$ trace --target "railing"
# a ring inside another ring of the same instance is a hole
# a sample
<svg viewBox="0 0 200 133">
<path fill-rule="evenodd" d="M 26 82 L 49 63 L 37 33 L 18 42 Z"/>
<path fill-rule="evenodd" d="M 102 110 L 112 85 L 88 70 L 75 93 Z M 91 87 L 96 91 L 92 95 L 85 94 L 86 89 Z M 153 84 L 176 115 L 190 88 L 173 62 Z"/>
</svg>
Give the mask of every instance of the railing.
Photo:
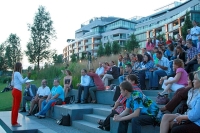
<svg viewBox="0 0 200 133">
<path fill-rule="evenodd" d="M 101 43 L 101 40 L 95 40 L 94 43 Z"/>
</svg>

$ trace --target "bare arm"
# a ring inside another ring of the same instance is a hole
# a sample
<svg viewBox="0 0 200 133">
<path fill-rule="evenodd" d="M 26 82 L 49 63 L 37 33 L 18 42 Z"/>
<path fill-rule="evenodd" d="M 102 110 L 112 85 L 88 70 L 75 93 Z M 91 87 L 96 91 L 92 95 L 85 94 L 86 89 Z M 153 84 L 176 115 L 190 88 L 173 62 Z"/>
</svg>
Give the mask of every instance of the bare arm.
<svg viewBox="0 0 200 133">
<path fill-rule="evenodd" d="M 180 72 L 176 74 L 173 80 L 169 81 L 167 81 L 167 84 L 172 84 L 178 82 L 182 74 L 181 72 Z"/>
</svg>

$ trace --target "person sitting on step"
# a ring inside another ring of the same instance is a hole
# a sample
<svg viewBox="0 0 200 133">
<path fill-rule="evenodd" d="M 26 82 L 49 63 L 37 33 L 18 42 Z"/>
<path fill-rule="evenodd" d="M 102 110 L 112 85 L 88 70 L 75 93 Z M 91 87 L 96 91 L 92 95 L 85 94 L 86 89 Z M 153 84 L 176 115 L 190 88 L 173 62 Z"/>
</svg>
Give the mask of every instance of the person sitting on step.
<svg viewBox="0 0 200 133">
<path fill-rule="evenodd" d="M 196 71 L 195 73 L 194 71 L 194 79 L 193 81 L 194 87 L 188 91 L 188 97 L 187 102 L 188 110 L 182 115 L 177 113 L 175 114 L 165 114 L 162 118 L 162 119 L 160 127 L 160 133 L 168 133 L 171 128 L 171 133 L 199 133 L 200 131 L 200 92 L 200 71 Z"/>
<path fill-rule="evenodd" d="M 52 87 L 51 92 L 48 96 L 47 99 L 42 102 L 41 112 L 40 110 L 39 112 L 35 114 L 35 116 L 40 118 L 40 117 L 44 118 L 47 112 L 50 108 L 52 104 L 53 103 L 58 101 L 62 101 L 63 103 L 64 99 L 64 92 L 62 86 L 60 86 L 60 82 L 59 79 L 54 79 L 53 85 L 54 83 L 53 89 Z"/>
<path fill-rule="evenodd" d="M 121 95 L 127 98 L 126 103 L 126 109 L 120 114 L 119 115 L 115 114 L 113 119 L 114 121 L 118 121 L 120 122 L 118 128 L 118 133 L 126 133 L 128 129 L 128 125 L 131 119 L 132 127 L 132 133 L 141 133 L 141 126 L 149 125 L 153 125 L 155 121 L 155 119 L 154 119 L 158 113 L 159 109 L 156 103 L 150 99 L 140 92 L 138 91 L 133 91 L 132 88 L 132 84 L 127 81 L 126 81 L 120 84 Z M 130 113 L 131 110 L 134 113 Z"/>
<path fill-rule="evenodd" d="M 50 93 L 50 89 L 47 85 L 47 83 L 46 79 L 43 79 L 41 83 L 41 86 L 38 88 L 37 93 L 35 97 L 31 102 L 30 110 L 29 111 L 27 115 L 28 116 L 32 115 L 32 112 L 34 108 L 35 104 L 37 104 L 40 112 L 41 110 L 41 104 L 45 99 L 46 101 L 46 99 Z"/>
<path fill-rule="evenodd" d="M 161 78 L 160 81 L 161 83 L 164 80 L 162 87 L 165 90 L 159 94 L 161 95 L 164 95 L 169 93 L 170 90 L 174 92 L 175 92 L 179 89 L 184 87 L 188 85 L 187 78 L 188 73 L 184 70 L 184 64 L 182 60 L 180 59 L 175 59 L 173 62 L 173 68 L 175 72 L 176 70 L 176 74 L 174 78 L 172 77 L 171 77 L 166 80 L 167 76 Z"/>
<path fill-rule="evenodd" d="M 29 101 L 31 101 L 35 98 L 37 91 L 37 87 L 34 85 L 30 84 L 30 82 L 34 81 L 32 80 L 28 80 L 24 83 L 26 84 L 22 99 L 23 99 L 22 102 L 22 110 L 19 111 L 21 112 L 25 112 L 29 110 L 26 110 L 25 105 L 26 107 L 26 103 Z"/>
<path fill-rule="evenodd" d="M 111 114 L 108 115 L 105 120 L 99 120 L 98 123 L 100 126 L 97 128 L 101 128 L 100 129 L 109 131 L 110 129 L 110 117 L 114 117 L 115 114 L 119 114 L 123 112 L 126 108 L 126 100 L 127 98 L 121 95 L 119 95 L 117 101 L 115 103 L 113 108 L 112 109 Z M 138 79 L 136 75 L 132 74 L 130 75 L 128 75 L 126 79 L 126 80 L 132 84 L 132 90 L 134 91 L 138 91 L 142 93 L 141 89 L 137 86 L 138 82 Z"/>
<path fill-rule="evenodd" d="M 88 96 L 89 92 L 89 88 L 95 86 L 93 80 L 90 76 L 87 75 L 87 71 L 86 69 L 82 69 L 81 72 L 81 83 L 79 83 L 77 84 L 78 88 L 78 94 L 77 101 L 75 103 L 87 103 Z M 81 98 L 82 90 L 84 90 L 84 93 L 82 102 L 81 102 Z"/>
<path fill-rule="evenodd" d="M 63 80 L 64 85 L 64 89 L 65 97 L 67 97 L 67 95 L 69 91 L 69 90 L 73 88 L 72 83 L 72 79 L 73 79 L 71 75 L 71 72 L 69 70 L 65 70 L 65 73 L 66 75 Z"/>
<path fill-rule="evenodd" d="M 120 73 L 120 72 L 119 68 L 115 65 L 114 61 L 110 61 L 110 69 L 106 72 L 108 73 L 104 75 L 102 79 L 102 80 L 104 84 L 104 86 L 108 86 L 109 85 L 108 82 L 109 80 L 116 79 L 119 77 Z"/>
</svg>

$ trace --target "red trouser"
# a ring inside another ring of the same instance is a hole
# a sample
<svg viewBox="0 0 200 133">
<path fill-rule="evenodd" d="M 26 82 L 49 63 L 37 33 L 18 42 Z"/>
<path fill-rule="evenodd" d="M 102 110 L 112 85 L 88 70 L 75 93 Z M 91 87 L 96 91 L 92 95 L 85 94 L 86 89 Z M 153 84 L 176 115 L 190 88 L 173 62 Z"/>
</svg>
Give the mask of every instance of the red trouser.
<svg viewBox="0 0 200 133">
<path fill-rule="evenodd" d="M 17 123 L 18 113 L 20 106 L 22 96 L 22 92 L 19 90 L 15 88 L 13 88 L 12 92 L 13 98 L 13 102 L 11 116 L 11 124 L 14 125 L 19 124 Z"/>
</svg>

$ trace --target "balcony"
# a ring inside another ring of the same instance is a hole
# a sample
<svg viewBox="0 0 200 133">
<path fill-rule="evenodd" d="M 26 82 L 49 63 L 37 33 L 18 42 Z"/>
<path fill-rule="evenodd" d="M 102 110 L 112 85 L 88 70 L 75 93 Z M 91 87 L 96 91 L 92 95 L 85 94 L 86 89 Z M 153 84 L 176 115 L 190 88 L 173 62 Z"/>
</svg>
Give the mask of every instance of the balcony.
<svg viewBox="0 0 200 133">
<path fill-rule="evenodd" d="M 124 36 L 117 36 L 112 38 L 114 39 L 112 40 L 116 40 L 125 39 L 127 38 Z"/>
<path fill-rule="evenodd" d="M 98 50 L 99 48 L 100 47 L 96 46 L 95 45 L 94 50 Z"/>
<path fill-rule="evenodd" d="M 179 25 L 175 25 L 177 26 L 173 26 L 173 30 L 177 30 L 179 27 Z"/>
<path fill-rule="evenodd" d="M 101 40 L 95 40 L 94 43 L 97 44 L 101 43 Z"/>
<path fill-rule="evenodd" d="M 93 43 L 90 41 L 86 42 L 85 45 L 88 45 Z"/>
</svg>

